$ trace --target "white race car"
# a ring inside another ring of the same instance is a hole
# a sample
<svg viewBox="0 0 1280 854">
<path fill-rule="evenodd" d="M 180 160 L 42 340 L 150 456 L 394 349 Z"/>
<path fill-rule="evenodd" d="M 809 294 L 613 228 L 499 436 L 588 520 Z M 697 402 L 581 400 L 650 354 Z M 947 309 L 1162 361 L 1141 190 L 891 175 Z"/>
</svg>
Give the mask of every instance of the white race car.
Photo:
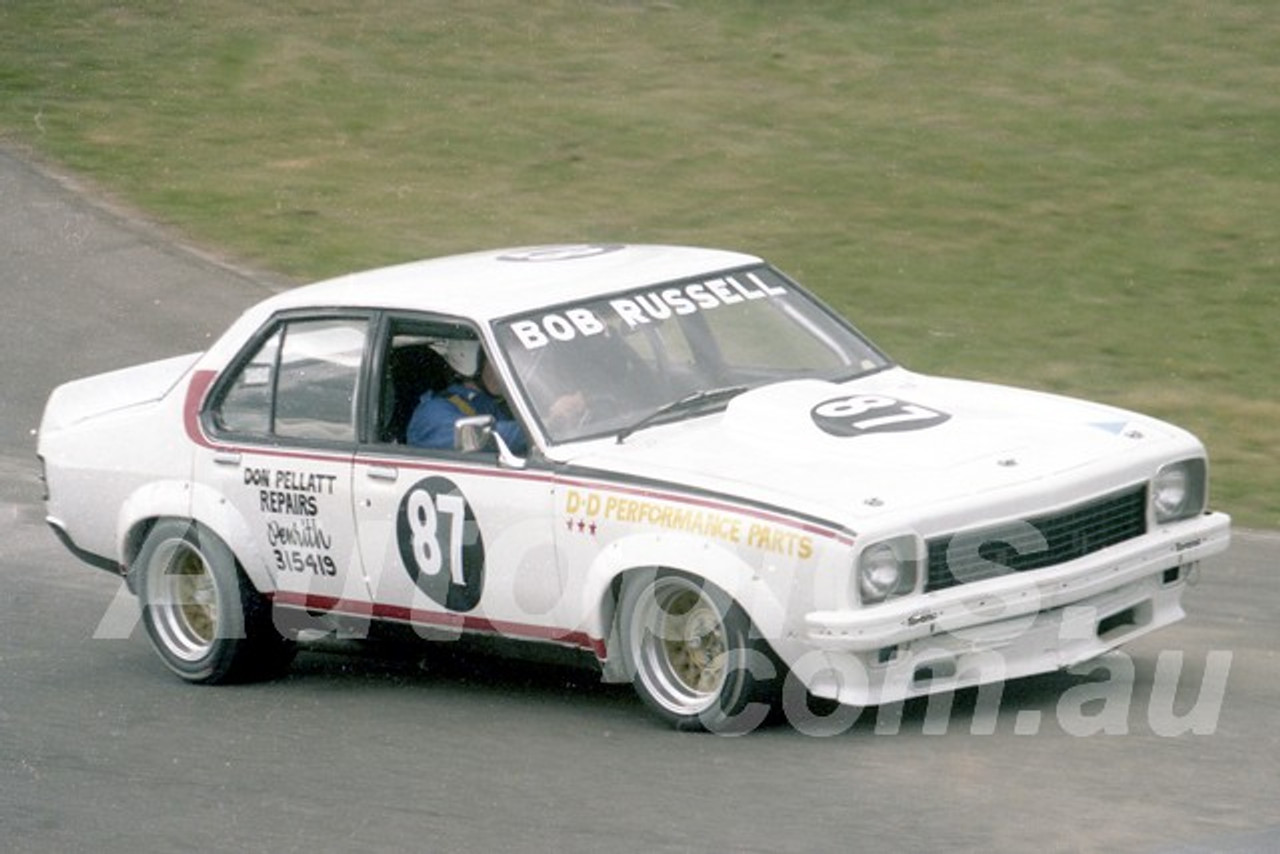
<svg viewBox="0 0 1280 854">
<path fill-rule="evenodd" d="M 279 294 L 250 309 L 208 351 L 71 382 L 52 392 L 39 433 L 50 526 L 79 558 L 122 574 L 139 598 L 144 626 L 161 659 L 184 680 L 218 682 L 268 676 L 287 667 L 301 632 L 359 633 L 378 621 L 411 626 L 427 639 L 482 633 L 582 649 L 611 681 L 631 681 L 649 707 L 676 727 L 745 732 L 778 708 L 789 714 L 883 703 L 1069 667 L 1182 618 L 1181 595 L 1203 558 L 1227 548 L 1230 518 L 1208 510 L 1206 451 L 1194 437 L 1172 425 L 1111 407 L 980 383 L 922 376 L 897 366 L 829 308 L 759 258 L 724 251 L 660 246 L 582 245 L 506 250 L 431 260 L 346 276 Z M 423 418 L 452 413 L 431 440 Z"/>
</svg>

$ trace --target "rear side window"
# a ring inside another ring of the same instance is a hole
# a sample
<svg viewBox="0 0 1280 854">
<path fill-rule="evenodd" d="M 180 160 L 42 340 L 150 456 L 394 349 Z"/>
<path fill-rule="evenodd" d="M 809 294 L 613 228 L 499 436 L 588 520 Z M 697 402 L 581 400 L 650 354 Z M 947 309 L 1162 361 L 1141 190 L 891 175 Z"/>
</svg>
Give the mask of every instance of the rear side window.
<svg viewBox="0 0 1280 854">
<path fill-rule="evenodd" d="M 292 320 L 281 324 L 240 367 L 211 411 L 214 423 L 219 431 L 257 437 L 350 442 L 355 442 L 357 393 L 368 330 L 367 319 Z"/>
</svg>

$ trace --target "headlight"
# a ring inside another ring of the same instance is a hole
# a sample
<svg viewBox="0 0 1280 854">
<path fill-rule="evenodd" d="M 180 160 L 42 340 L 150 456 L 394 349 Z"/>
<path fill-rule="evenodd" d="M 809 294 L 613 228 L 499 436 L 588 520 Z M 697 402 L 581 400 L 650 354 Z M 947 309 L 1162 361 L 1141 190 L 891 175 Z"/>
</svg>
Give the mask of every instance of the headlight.
<svg viewBox="0 0 1280 854">
<path fill-rule="evenodd" d="M 857 583 L 859 598 L 863 604 L 876 604 L 893 597 L 912 592 L 916 585 L 916 567 L 914 541 L 910 538 L 900 538 L 874 544 L 864 549 L 859 556 L 857 571 Z"/>
<path fill-rule="evenodd" d="M 1206 464 L 1201 457 L 1164 465 L 1151 481 L 1151 501 L 1156 523 L 1167 523 L 1198 515 L 1204 510 L 1206 495 Z"/>
</svg>

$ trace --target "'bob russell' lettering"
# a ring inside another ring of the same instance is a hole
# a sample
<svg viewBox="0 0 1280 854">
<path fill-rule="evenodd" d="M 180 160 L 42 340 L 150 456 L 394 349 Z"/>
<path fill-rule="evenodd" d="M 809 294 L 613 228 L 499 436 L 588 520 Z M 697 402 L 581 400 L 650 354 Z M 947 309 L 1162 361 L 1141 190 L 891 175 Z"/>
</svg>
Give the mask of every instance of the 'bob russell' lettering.
<svg viewBox="0 0 1280 854">
<path fill-rule="evenodd" d="M 788 291 L 783 287 L 769 284 L 751 271 L 683 285 L 664 288 L 609 300 L 606 305 L 627 327 L 633 329 L 645 324 L 733 304 L 785 295 Z M 577 307 L 532 318 L 513 321 L 509 328 L 526 350 L 538 349 L 554 342 L 566 342 L 603 333 L 608 327 L 595 311 L 605 309 L 601 306 L 597 308 Z"/>
</svg>

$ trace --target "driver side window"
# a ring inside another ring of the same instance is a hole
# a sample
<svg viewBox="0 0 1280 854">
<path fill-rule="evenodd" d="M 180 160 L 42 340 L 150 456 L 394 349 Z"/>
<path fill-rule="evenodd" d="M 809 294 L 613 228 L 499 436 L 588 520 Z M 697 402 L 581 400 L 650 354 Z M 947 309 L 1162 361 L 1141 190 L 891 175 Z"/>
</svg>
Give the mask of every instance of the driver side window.
<svg viewBox="0 0 1280 854">
<path fill-rule="evenodd" d="M 409 330 L 393 331 L 387 344 L 381 384 L 381 407 L 379 419 L 379 440 L 386 443 L 408 444 L 408 424 L 425 394 L 441 394 L 458 378 L 442 354 L 440 346 L 433 337 Z"/>
<path fill-rule="evenodd" d="M 507 401 L 499 370 L 486 354 L 476 329 L 467 323 L 445 319 L 392 318 L 382 349 L 382 370 L 378 385 L 376 440 L 380 442 L 440 452 L 497 451 L 497 445 L 490 437 L 496 434 L 513 454 L 522 455 L 528 451 L 527 435 Z M 470 425 L 474 432 L 459 443 L 459 421 L 475 417 L 492 419 L 491 426 Z"/>
</svg>

